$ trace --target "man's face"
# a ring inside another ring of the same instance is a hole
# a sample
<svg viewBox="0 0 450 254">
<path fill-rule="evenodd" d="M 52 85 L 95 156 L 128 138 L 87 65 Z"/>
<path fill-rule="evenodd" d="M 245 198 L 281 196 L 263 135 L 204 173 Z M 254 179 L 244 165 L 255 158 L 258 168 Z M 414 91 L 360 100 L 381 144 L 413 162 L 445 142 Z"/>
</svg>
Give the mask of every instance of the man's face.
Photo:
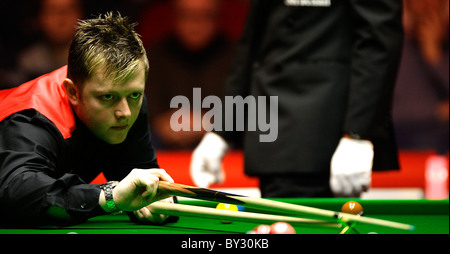
<svg viewBox="0 0 450 254">
<path fill-rule="evenodd" d="M 117 144 L 121 143 L 125 140 L 130 129 L 137 119 L 142 103 L 145 84 L 145 73 L 143 64 L 140 64 L 138 69 L 133 76 L 126 81 L 121 83 L 115 83 L 110 79 L 105 79 L 101 72 L 97 72 L 83 84 L 81 89 L 78 89 L 78 101 L 75 102 L 71 99 L 75 112 L 80 119 L 91 131 L 98 138 L 110 144 Z"/>
</svg>

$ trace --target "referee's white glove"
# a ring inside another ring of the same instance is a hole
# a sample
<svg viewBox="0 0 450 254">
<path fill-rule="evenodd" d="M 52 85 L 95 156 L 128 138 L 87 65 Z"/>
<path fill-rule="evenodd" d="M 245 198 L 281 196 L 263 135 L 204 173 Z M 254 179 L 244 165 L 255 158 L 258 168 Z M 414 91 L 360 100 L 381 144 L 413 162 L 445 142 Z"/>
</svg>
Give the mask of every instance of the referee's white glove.
<svg viewBox="0 0 450 254">
<path fill-rule="evenodd" d="M 372 142 L 368 140 L 361 140 L 342 137 L 332 157 L 331 164 L 330 186 L 332 191 L 336 197 L 359 197 L 361 194 L 369 189 L 371 182 L 371 177 L 374 151 Z"/>
<path fill-rule="evenodd" d="M 229 147 L 227 143 L 223 138 L 216 134 L 211 132 L 207 132 L 204 136 L 199 144 L 195 149 L 192 156 L 191 160 L 190 169 L 190 174 L 193 181 L 195 185 L 199 187 L 206 188 L 215 183 L 222 183 L 225 178 L 225 174 L 222 167 L 222 160 Z"/>
</svg>

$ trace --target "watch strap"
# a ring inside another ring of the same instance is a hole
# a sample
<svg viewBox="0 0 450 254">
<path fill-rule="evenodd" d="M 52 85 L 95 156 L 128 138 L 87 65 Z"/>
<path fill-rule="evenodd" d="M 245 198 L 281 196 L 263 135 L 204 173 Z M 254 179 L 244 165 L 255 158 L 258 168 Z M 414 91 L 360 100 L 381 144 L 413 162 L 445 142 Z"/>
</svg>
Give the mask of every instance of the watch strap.
<svg viewBox="0 0 450 254">
<path fill-rule="evenodd" d="M 119 213 L 120 211 L 120 210 L 116 205 L 113 198 L 113 190 L 115 186 L 115 182 L 114 181 L 110 181 L 101 185 L 100 188 L 104 191 L 106 203 L 108 210 L 108 212 L 113 213 Z"/>
</svg>

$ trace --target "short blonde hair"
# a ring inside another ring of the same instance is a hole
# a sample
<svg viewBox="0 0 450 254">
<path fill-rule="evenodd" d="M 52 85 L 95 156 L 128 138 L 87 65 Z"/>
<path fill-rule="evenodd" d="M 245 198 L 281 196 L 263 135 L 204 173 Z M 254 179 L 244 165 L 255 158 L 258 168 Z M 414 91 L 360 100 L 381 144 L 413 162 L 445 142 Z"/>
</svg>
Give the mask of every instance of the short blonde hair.
<svg viewBox="0 0 450 254">
<path fill-rule="evenodd" d="M 110 78 L 117 82 L 123 82 L 133 75 L 138 68 L 139 63 L 143 62 L 145 69 L 145 78 L 147 78 L 149 67 L 148 61 L 145 49 L 139 35 L 134 30 L 135 24 L 129 23 L 127 18 L 122 16 L 118 13 L 107 12 L 105 15 L 101 15 L 96 18 L 79 21 L 69 52 L 68 67 L 68 76 L 75 84 L 79 86 L 97 71 L 102 71 L 105 78 Z"/>
</svg>

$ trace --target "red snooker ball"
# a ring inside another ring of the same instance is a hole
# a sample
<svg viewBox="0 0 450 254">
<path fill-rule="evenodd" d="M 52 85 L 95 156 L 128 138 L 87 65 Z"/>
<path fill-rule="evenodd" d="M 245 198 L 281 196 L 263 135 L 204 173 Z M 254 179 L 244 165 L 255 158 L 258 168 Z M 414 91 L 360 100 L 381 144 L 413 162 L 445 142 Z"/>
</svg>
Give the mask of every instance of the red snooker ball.
<svg viewBox="0 0 450 254">
<path fill-rule="evenodd" d="M 252 229 L 251 231 L 247 232 L 247 234 L 269 234 L 270 230 L 271 230 L 271 226 L 264 224 L 260 224 L 262 225 L 259 225 Z"/>
<path fill-rule="evenodd" d="M 289 224 L 285 222 L 277 222 L 271 225 L 270 235 L 271 234 L 296 234 L 296 232 L 294 228 Z"/>
</svg>

